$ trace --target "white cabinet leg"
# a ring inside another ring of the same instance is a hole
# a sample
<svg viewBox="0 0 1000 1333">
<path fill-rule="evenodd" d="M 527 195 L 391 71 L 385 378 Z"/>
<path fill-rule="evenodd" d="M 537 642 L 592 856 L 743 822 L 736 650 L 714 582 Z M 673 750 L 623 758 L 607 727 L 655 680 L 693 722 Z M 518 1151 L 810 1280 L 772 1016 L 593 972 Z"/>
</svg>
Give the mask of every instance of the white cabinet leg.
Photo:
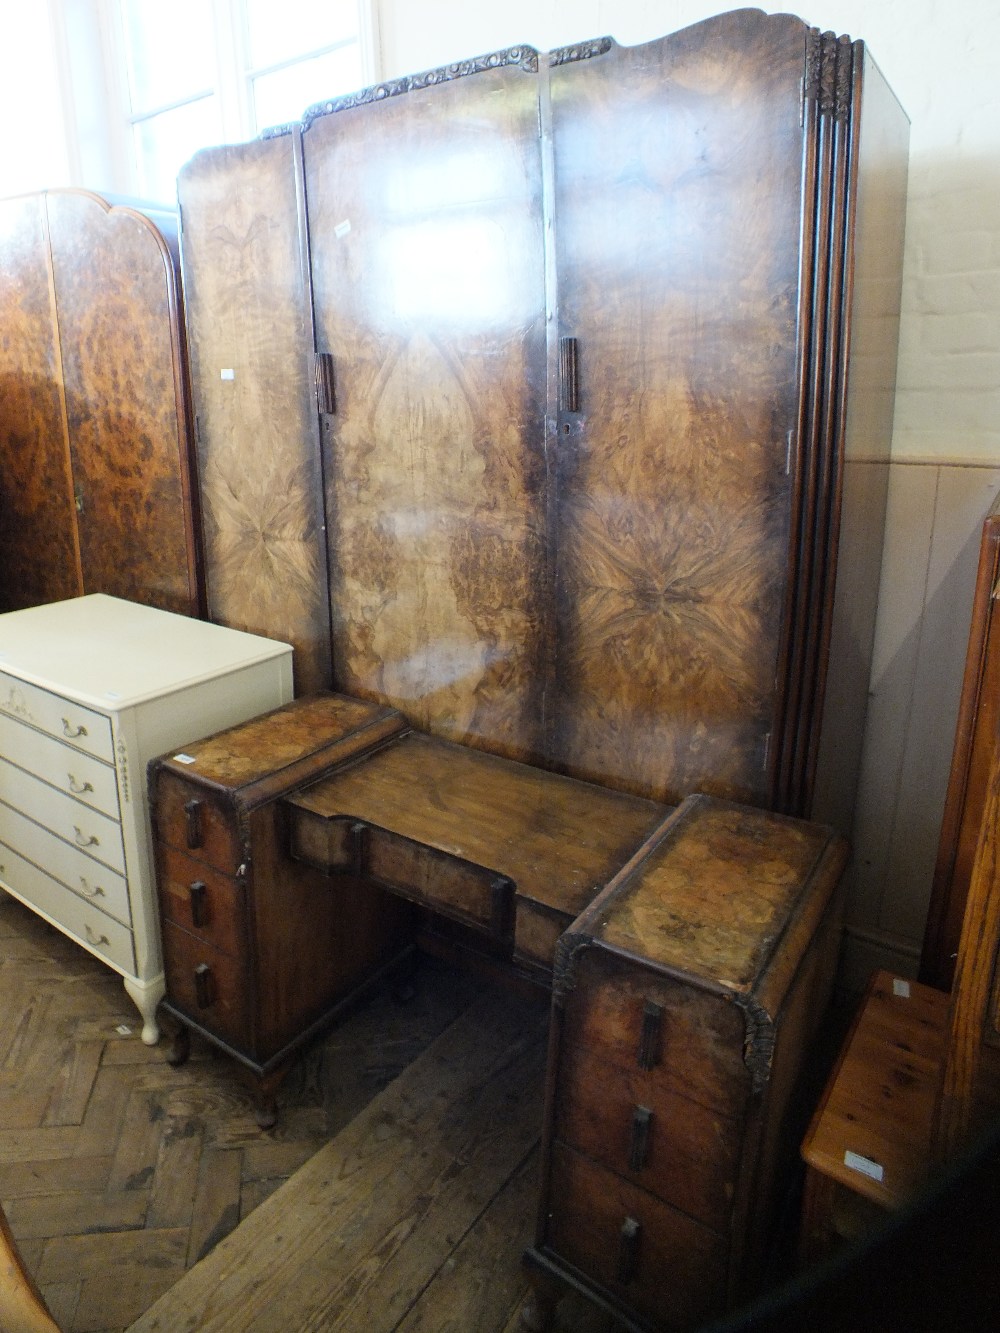
<svg viewBox="0 0 1000 1333">
<path fill-rule="evenodd" d="M 124 987 L 138 1009 L 143 1019 L 141 1038 L 145 1045 L 156 1045 L 160 1034 L 156 1019 L 157 1008 L 165 993 L 165 981 L 162 975 L 152 982 L 144 983 L 135 978 L 124 977 Z"/>
</svg>

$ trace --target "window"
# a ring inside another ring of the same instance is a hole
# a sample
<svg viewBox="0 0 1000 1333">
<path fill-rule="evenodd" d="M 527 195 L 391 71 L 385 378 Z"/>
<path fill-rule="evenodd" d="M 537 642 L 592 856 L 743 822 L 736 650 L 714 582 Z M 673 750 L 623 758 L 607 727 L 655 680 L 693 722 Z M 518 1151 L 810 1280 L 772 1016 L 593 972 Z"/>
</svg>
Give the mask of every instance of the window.
<svg viewBox="0 0 1000 1333">
<path fill-rule="evenodd" d="M 251 138 L 266 127 L 296 120 L 310 104 L 376 81 L 372 0 L 173 0 L 169 7 L 160 0 L 112 0 L 119 68 L 123 68 L 132 164 L 137 192 L 145 198 L 173 203 L 177 172 L 199 147 Z"/>
</svg>

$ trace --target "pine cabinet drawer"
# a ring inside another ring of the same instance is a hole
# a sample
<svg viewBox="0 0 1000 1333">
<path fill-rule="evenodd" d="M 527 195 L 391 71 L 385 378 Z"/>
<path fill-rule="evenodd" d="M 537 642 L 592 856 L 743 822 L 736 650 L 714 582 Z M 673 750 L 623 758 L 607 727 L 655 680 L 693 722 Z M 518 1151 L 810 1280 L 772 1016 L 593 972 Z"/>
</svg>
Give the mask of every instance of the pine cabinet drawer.
<svg viewBox="0 0 1000 1333">
<path fill-rule="evenodd" d="M 73 848 L 78 849 L 120 873 L 125 874 L 125 859 L 120 823 L 68 796 L 56 791 L 45 783 L 4 760 L 0 758 L 0 800 L 46 828 Z"/>
<path fill-rule="evenodd" d="M 564 1040 L 568 1048 L 588 1049 L 606 1065 L 626 1075 L 644 1070 L 649 1098 L 656 1101 L 673 1091 L 731 1120 L 741 1120 L 751 1087 L 751 1077 L 743 1059 L 745 1021 L 739 1006 L 712 994 L 639 967 L 617 968 L 607 955 L 590 949 L 579 964 L 576 985 L 566 1004 Z"/>
<path fill-rule="evenodd" d="M 727 1277 L 728 1243 L 707 1228 L 647 1193 L 558 1143 L 553 1148 L 549 1215 L 545 1227 L 545 1249 L 579 1270 L 631 1308 L 667 1327 L 695 1325 L 722 1310 Z"/>
<path fill-rule="evenodd" d="M 235 875 L 242 861 L 242 846 L 230 810 L 213 800 L 211 791 L 201 785 L 189 784 L 162 768 L 155 773 L 152 807 L 155 812 L 155 830 L 159 841 L 175 848 L 193 853 L 198 859 L 211 865 L 224 874 Z"/>
<path fill-rule="evenodd" d="M 0 839 L 27 861 L 88 902 L 115 917 L 127 926 L 131 924 L 130 901 L 125 876 L 94 860 L 84 852 L 69 845 L 19 812 L 0 802 Z"/>
<path fill-rule="evenodd" d="M 15 759 L 18 766 L 44 780 L 58 791 L 74 797 L 84 804 L 101 811 L 114 819 L 119 819 L 118 791 L 115 770 L 105 762 L 78 751 L 66 743 L 0 714 L 0 753 Z"/>
<path fill-rule="evenodd" d="M 93 755 L 110 763 L 114 762 L 112 727 L 109 718 L 84 706 L 4 673 L 0 671 L 0 712 L 37 728 L 85 753 Z"/>
<path fill-rule="evenodd" d="M 245 959 L 231 957 L 185 931 L 172 922 L 164 921 L 162 935 L 167 988 L 172 1004 L 189 1019 L 235 1047 L 245 1050 L 253 1048 L 248 997 L 250 990 Z"/>
<path fill-rule="evenodd" d="M 230 877 L 222 875 L 209 866 L 173 848 L 157 843 L 157 880 L 162 918 L 174 923 L 214 948 L 231 955 L 242 955 L 246 948 L 244 887 Z"/>
<path fill-rule="evenodd" d="M 625 1073 L 610 1068 L 579 1047 L 563 1052 L 556 1098 L 556 1135 L 562 1141 L 724 1235 L 728 1230 L 737 1183 L 742 1141 L 742 1126 L 670 1090 L 655 1088 L 647 1072 L 638 1070 Z"/>
<path fill-rule="evenodd" d="M 129 928 L 78 896 L 10 847 L 0 843 L 0 879 L 20 898 L 37 909 L 65 931 L 113 966 L 125 973 L 135 973 L 135 963 L 132 933 Z"/>
</svg>

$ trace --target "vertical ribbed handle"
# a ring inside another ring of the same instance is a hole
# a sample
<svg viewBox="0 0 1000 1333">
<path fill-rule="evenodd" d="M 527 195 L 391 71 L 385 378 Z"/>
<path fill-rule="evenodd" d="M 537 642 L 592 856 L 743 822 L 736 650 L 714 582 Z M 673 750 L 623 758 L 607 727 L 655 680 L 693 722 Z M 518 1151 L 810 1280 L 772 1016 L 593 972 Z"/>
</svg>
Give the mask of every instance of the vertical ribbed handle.
<svg viewBox="0 0 1000 1333">
<path fill-rule="evenodd" d="M 204 1009 L 210 1007 L 212 1000 L 211 969 L 208 964 L 202 963 L 195 968 L 194 975 L 196 1002 L 199 1008 Z"/>
<path fill-rule="evenodd" d="M 659 1063 L 663 1014 L 663 1006 L 653 1001 L 647 1000 L 644 1005 L 638 1055 L 638 1064 L 641 1069 L 648 1070 L 653 1068 Z"/>
<path fill-rule="evenodd" d="M 203 881 L 194 881 L 189 886 L 189 900 L 192 923 L 194 927 L 199 928 L 205 925 L 206 885 Z"/>
<path fill-rule="evenodd" d="M 328 352 L 315 353 L 314 373 L 317 402 L 319 413 L 330 415 L 334 413 L 336 409 L 333 356 Z"/>
<path fill-rule="evenodd" d="M 635 1218 L 627 1217 L 623 1223 L 619 1235 L 619 1247 L 616 1274 L 617 1281 L 622 1284 L 628 1284 L 635 1275 L 638 1262 L 641 1228 L 640 1224 Z"/>
<path fill-rule="evenodd" d="M 195 798 L 186 802 L 184 806 L 184 811 L 186 819 L 186 841 L 188 849 L 199 848 L 202 844 L 202 831 L 201 802 Z"/>
<path fill-rule="evenodd" d="M 633 1111 L 629 1157 L 629 1169 L 633 1172 L 639 1172 L 645 1167 L 648 1154 L 652 1112 L 648 1107 L 636 1106 Z"/>
<path fill-rule="evenodd" d="M 564 411 L 575 413 L 579 411 L 579 357 L 578 340 L 574 337 L 562 337 L 559 344 L 560 362 L 560 379 L 562 394 L 562 407 Z"/>
</svg>

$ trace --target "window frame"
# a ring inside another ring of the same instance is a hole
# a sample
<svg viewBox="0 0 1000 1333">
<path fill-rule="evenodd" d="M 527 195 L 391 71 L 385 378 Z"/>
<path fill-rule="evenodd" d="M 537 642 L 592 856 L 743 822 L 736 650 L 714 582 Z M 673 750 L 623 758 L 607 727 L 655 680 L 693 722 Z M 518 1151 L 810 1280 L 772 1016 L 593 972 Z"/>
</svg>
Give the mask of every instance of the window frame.
<svg viewBox="0 0 1000 1333">
<path fill-rule="evenodd" d="M 135 126 L 213 95 L 218 98 L 221 127 L 219 143 L 249 141 L 269 126 L 254 124 L 253 79 L 299 64 L 350 43 L 339 42 L 321 44 L 272 64 L 255 66 L 250 64 L 250 45 L 245 0 L 204 0 L 210 8 L 215 47 L 215 86 L 137 113 L 132 111 L 123 18 L 122 0 L 101 0 L 102 43 L 113 109 L 110 151 L 126 193 L 138 194 L 142 171 Z M 381 59 L 378 0 L 353 0 L 358 14 L 358 40 L 362 72 L 362 86 L 379 82 Z M 307 110 L 304 104 L 297 113 Z"/>
</svg>

